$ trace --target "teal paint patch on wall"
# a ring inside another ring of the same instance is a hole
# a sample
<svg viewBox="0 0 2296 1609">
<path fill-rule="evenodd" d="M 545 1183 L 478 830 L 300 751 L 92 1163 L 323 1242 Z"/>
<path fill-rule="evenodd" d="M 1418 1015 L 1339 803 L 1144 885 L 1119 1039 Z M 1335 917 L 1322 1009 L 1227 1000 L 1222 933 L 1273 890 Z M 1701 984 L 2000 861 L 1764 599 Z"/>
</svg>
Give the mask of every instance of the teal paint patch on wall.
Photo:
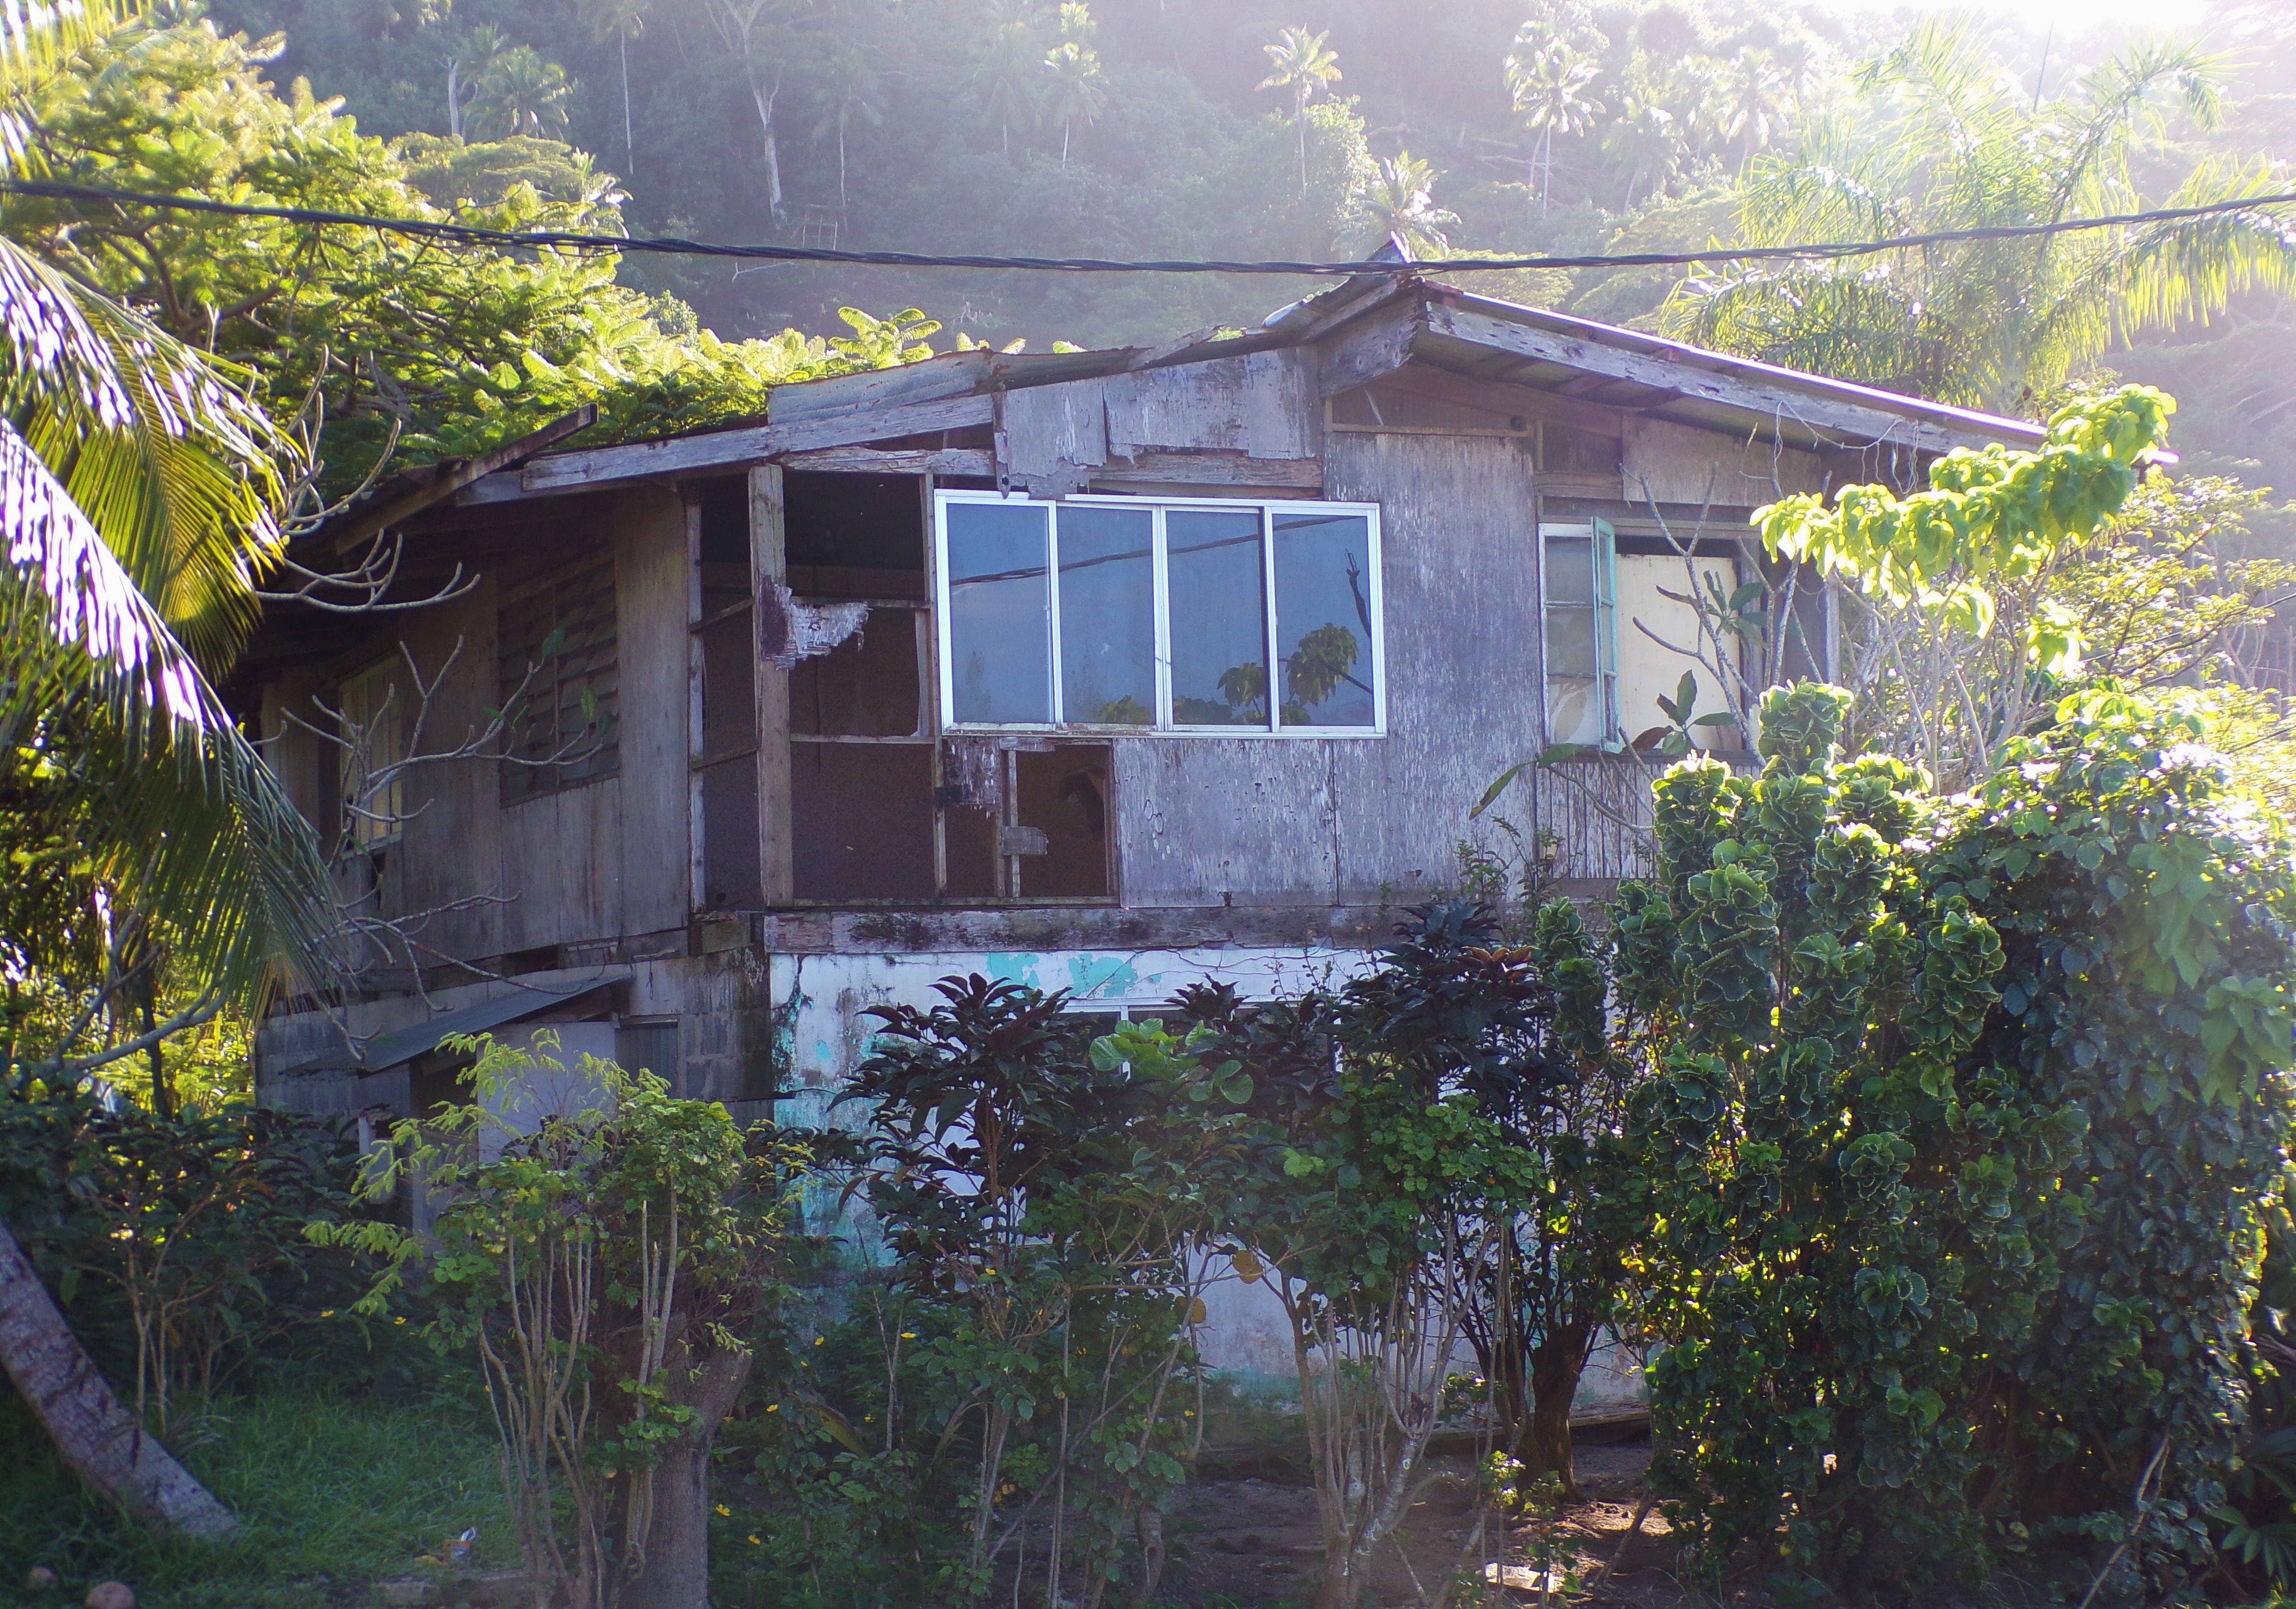
<svg viewBox="0 0 2296 1609">
<path fill-rule="evenodd" d="M 1034 953 L 991 953 L 985 955 L 984 965 L 992 981 L 1039 989 L 1043 987 L 1039 980 L 1039 967 L 1043 957 Z"/>
<path fill-rule="evenodd" d="M 1141 992 L 1141 980 L 1131 958 L 1113 956 L 1078 955 L 1068 958 L 1069 988 L 1072 994 L 1081 999 L 1127 997 Z"/>
</svg>

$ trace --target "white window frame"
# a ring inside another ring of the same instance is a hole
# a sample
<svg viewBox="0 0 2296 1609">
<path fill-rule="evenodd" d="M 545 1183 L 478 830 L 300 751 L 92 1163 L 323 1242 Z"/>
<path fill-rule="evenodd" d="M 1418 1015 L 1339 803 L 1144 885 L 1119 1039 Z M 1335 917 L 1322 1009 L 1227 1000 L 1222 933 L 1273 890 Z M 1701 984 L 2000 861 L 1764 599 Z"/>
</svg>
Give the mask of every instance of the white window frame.
<svg viewBox="0 0 2296 1609">
<path fill-rule="evenodd" d="M 958 734 L 1034 732 L 1085 735 L 1099 737 L 1215 737 L 1289 740 L 1375 738 L 1387 735 L 1382 526 L 1378 505 L 1292 499 L 1163 498 L 1100 495 L 1054 500 L 985 491 L 937 489 L 934 494 L 932 607 L 936 646 L 937 710 L 941 731 Z M 1059 574 L 1059 510 L 1070 505 L 1145 510 L 1152 514 L 1156 721 L 1147 726 L 1054 721 L 1039 723 L 966 723 L 955 719 L 954 696 L 955 655 L 949 595 L 947 508 L 958 504 L 1035 506 L 1047 509 L 1048 644 L 1053 707 L 1056 717 L 1063 710 Z M 1245 510 L 1260 516 L 1264 601 L 1263 649 L 1268 671 L 1268 726 L 1183 726 L 1173 723 L 1167 514 L 1173 512 Z M 1283 726 L 1275 669 L 1278 601 L 1275 589 L 1273 517 L 1279 513 L 1360 516 L 1366 521 L 1373 724 L 1361 727 Z"/>
<path fill-rule="evenodd" d="M 1593 679 L 1602 714 L 1603 734 L 1592 746 L 1613 752 L 1624 748 L 1619 699 L 1620 654 L 1618 632 L 1616 535 L 1612 526 L 1598 517 L 1582 521 L 1543 521 L 1538 525 L 1540 594 L 1541 687 L 1558 678 L 1546 668 L 1546 643 L 1548 616 L 1557 609 L 1580 606 L 1555 604 L 1547 563 L 1551 538 L 1587 540 L 1592 571 L 1589 579 L 1596 665 Z M 1540 710 L 1542 727 L 1548 727 L 1552 718 L 1552 691 L 1546 694 L 1549 708 Z M 1562 742 L 1548 729 L 1548 743 Z"/>
</svg>

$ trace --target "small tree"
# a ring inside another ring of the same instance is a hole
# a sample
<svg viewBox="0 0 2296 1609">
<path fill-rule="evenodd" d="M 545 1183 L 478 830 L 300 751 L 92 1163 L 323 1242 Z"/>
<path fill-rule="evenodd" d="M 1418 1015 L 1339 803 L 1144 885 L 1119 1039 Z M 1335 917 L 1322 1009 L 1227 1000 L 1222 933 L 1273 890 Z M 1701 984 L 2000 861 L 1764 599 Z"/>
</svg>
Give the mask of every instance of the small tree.
<svg viewBox="0 0 2296 1609">
<path fill-rule="evenodd" d="M 706 1600 L 711 1444 L 752 1367 L 747 1334 L 775 1301 L 793 1175 L 804 1158 L 762 1123 L 743 1134 L 717 1103 L 673 1099 L 662 1080 L 585 1055 L 571 1071 L 580 1091 L 571 1111 L 553 1109 L 535 1082 L 570 1073 L 558 1060 L 482 1038 L 450 1039 L 449 1047 L 473 1056 L 471 1101 L 394 1129 L 391 1157 L 372 1181 L 384 1190 L 403 1177 L 445 1200 L 430 1277 L 440 1306 L 434 1339 L 476 1353 L 502 1441 L 504 1485 L 520 1543 L 540 1594 L 562 1596 L 573 1609 L 680 1609 Z M 376 1226 L 347 1233 L 315 1227 L 313 1239 L 377 1247 L 388 1237 Z M 393 1271 L 365 1301 L 380 1304 L 416 1247 L 400 1236 Z"/>
</svg>

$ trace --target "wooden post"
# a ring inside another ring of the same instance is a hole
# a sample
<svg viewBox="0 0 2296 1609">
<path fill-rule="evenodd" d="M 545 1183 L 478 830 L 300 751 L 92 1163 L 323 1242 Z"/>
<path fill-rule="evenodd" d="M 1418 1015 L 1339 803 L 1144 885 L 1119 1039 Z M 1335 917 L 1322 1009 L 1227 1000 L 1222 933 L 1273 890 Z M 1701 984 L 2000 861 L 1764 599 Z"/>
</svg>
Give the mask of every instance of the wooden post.
<svg viewBox="0 0 2296 1609">
<path fill-rule="evenodd" d="M 787 907 L 794 899 L 790 726 L 789 671 L 760 656 L 756 677 L 758 792 L 760 841 L 759 866 L 765 905 L 768 909 Z M 785 585 L 787 575 L 785 540 L 786 510 L 783 470 L 779 464 L 760 464 L 749 471 L 749 505 L 753 595 L 761 597 L 766 588 Z M 752 619 L 778 618 L 783 612 L 758 604 Z"/>
</svg>

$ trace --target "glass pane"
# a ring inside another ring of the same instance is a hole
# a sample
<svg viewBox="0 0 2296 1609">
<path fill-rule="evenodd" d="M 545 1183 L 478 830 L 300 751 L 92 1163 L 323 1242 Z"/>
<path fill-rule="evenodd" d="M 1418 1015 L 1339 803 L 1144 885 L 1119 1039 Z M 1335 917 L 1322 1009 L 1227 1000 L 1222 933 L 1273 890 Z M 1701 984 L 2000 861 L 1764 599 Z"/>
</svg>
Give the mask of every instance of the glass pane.
<svg viewBox="0 0 2296 1609">
<path fill-rule="evenodd" d="M 1264 585 L 1259 512 L 1173 511 L 1167 515 L 1168 556 L 1174 721 L 1181 726 L 1267 726 Z"/>
<path fill-rule="evenodd" d="M 957 503 L 946 505 L 951 661 L 955 719 L 960 723 L 1047 723 L 1051 720 L 1050 603 L 1047 571 L 1047 511 L 1043 505 L 999 505 Z"/>
<path fill-rule="evenodd" d="M 1589 537 L 1550 537 L 1546 539 L 1545 583 L 1546 603 L 1553 604 L 1591 604 L 1595 600 L 1593 579 L 1594 543 Z"/>
<path fill-rule="evenodd" d="M 1369 522 L 1361 515 L 1276 513 L 1273 528 L 1278 657 L 1283 691 L 1281 721 L 1286 727 L 1366 727 L 1374 724 Z"/>
<path fill-rule="evenodd" d="M 1608 737 L 1603 702 L 1598 696 L 1599 683 L 1591 678 L 1550 678 L 1548 682 L 1548 740 L 1556 743 L 1601 743 Z"/>
<path fill-rule="evenodd" d="M 1063 719 L 1070 723 L 1152 725 L 1155 707 L 1152 543 L 1152 515 L 1146 510 L 1069 506 L 1059 511 L 1061 619 Z"/>
<path fill-rule="evenodd" d="M 1595 649 L 1595 612 L 1591 608 L 1550 608 L 1545 615 L 1546 665 L 1548 677 L 1591 677 L 1596 673 Z"/>
</svg>

